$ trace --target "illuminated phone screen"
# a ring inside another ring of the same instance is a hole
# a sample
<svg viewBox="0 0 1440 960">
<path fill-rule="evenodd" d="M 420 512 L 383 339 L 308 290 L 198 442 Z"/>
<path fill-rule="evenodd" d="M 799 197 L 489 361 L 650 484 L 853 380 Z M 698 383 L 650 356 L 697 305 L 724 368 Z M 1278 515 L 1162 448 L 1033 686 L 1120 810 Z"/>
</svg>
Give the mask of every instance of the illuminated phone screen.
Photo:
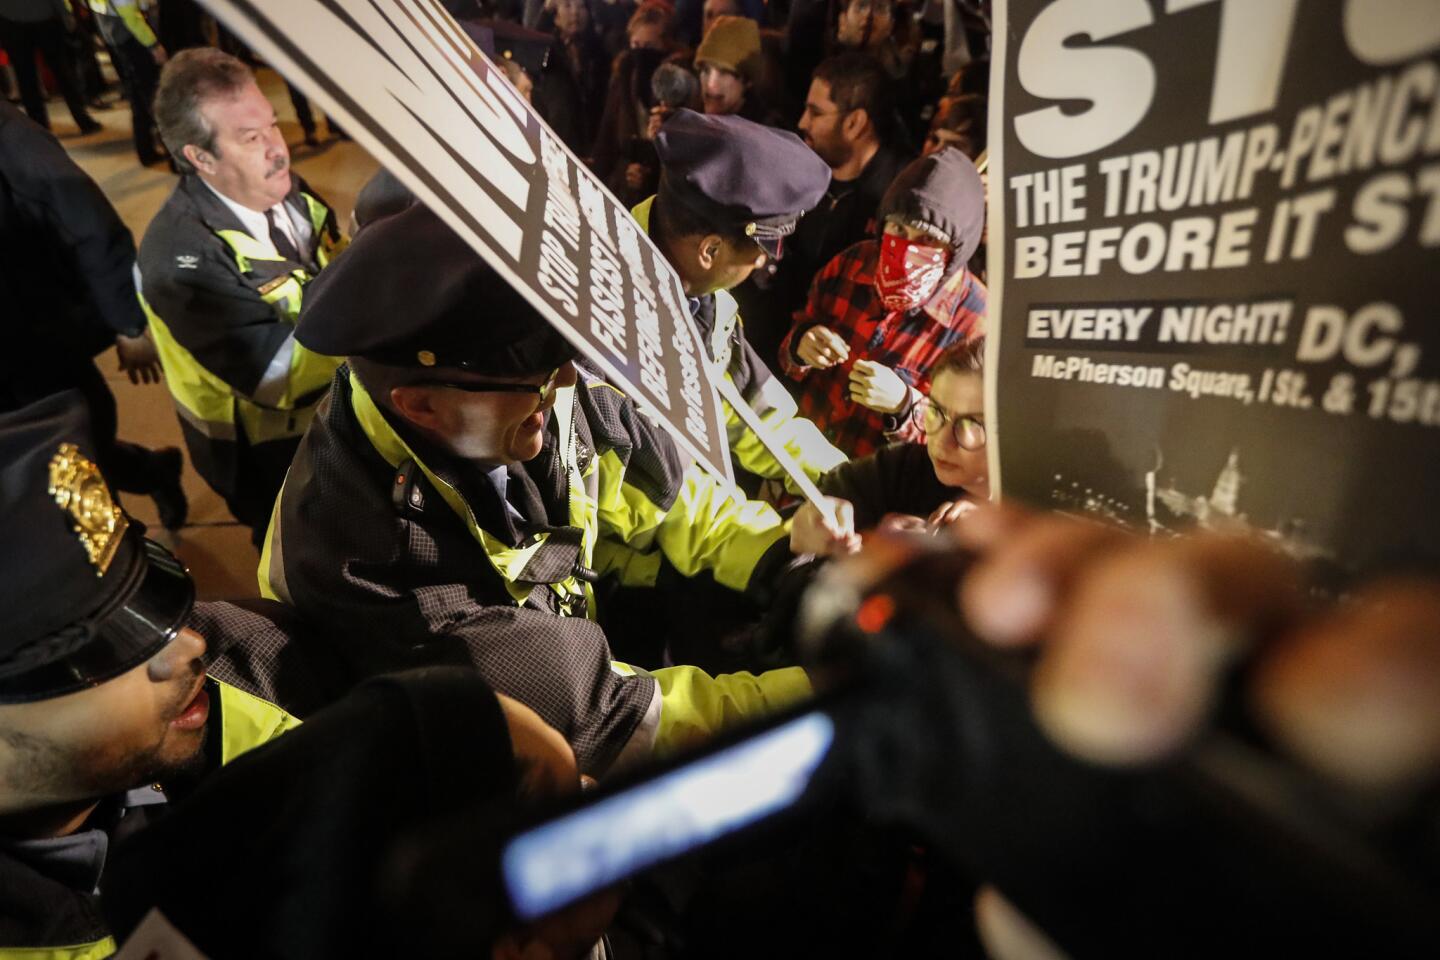
<svg viewBox="0 0 1440 960">
<path fill-rule="evenodd" d="M 680 855 L 789 807 L 801 797 L 834 741 L 834 723 L 829 715 L 816 711 L 520 834 L 507 844 L 501 857 L 504 882 L 518 918 L 527 922 L 615 883 L 661 861 Z"/>
</svg>

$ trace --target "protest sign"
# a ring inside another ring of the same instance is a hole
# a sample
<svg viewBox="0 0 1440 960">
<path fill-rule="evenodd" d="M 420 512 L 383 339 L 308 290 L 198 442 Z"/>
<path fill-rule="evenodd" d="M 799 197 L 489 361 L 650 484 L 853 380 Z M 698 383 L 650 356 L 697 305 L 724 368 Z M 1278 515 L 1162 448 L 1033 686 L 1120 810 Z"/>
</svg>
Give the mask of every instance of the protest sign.
<svg viewBox="0 0 1440 960">
<path fill-rule="evenodd" d="M 616 384 L 674 436 L 681 448 L 728 483 L 733 483 L 722 410 L 678 278 L 632 217 L 541 120 L 435 0 L 202 0 L 204 6 L 265 60 L 306 93 L 452 227 Z"/>
<path fill-rule="evenodd" d="M 1253 3 L 1246 0 L 1008 0 L 997 5 L 990 153 L 991 415 L 997 439 L 992 470 L 1003 495 L 1054 508 L 1100 514 L 1155 533 L 1198 526 L 1261 531 L 1288 551 L 1329 569 L 1340 583 L 1358 572 L 1434 562 L 1440 550 L 1440 324 L 1435 307 L 1440 239 L 1440 5 L 1430 0 Z"/>
</svg>

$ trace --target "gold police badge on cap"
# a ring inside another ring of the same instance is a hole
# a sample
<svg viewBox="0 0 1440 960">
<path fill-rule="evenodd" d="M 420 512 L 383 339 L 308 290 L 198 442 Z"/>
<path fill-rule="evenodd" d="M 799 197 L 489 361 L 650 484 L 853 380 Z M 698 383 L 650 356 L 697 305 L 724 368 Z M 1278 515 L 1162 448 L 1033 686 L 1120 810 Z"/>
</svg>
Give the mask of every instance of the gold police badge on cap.
<svg viewBox="0 0 1440 960">
<path fill-rule="evenodd" d="M 129 522 L 125 515 L 115 503 L 98 467 L 83 456 L 73 444 L 63 442 L 49 464 L 49 491 L 60 508 L 68 512 L 75 523 L 74 529 L 97 571 L 97 577 L 103 576 L 113 559 Z"/>
</svg>

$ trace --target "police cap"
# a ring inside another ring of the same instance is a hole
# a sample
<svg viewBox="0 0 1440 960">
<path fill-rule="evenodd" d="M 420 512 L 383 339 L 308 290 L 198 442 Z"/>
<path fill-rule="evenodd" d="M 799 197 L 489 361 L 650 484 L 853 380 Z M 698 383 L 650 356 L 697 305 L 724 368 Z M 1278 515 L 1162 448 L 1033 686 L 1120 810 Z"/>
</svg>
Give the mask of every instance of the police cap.
<svg viewBox="0 0 1440 960">
<path fill-rule="evenodd" d="M 306 348 L 325 355 L 359 357 L 390 366 L 457 368 L 488 376 L 524 376 L 549 372 L 574 357 L 576 352 L 516 289 L 427 207 L 418 203 L 401 212 L 378 220 L 359 233 L 349 247 L 307 287 L 295 337 Z"/>
<path fill-rule="evenodd" d="M 127 517 L 115 501 L 99 469 L 83 398 L 73 391 L 52 396 L 22 409 L 0 415 L 0 526 L 4 540 L 0 570 L 0 612 L 6 627 L 0 634 L 0 704 L 50 699 L 97 685 L 144 663 L 173 639 L 187 620 L 194 602 L 194 585 L 184 567 L 162 547 L 143 538 L 141 526 Z"/>
<path fill-rule="evenodd" d="M 801 216 L 817 204 L 830 183 L 830 169 L 797 135 L 731 115 L 704 115 L 683 108 L 666 121 L 654 139 L 663 170 L 661 193 L 665 202 L 677 201 L 721 226 L 736 229 L 755 239 L 773 257 L 779 257 L 782 239 L 794 232 Z"/>
</svg>

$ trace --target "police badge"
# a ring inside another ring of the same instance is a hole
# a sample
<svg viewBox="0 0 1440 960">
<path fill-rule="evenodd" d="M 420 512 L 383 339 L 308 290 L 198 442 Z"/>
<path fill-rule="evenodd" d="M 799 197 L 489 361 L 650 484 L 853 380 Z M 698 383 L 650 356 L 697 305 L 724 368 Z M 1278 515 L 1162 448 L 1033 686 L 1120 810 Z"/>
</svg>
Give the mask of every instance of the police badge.
<svg viewBox="0 0 1440 960">
<path fill-rule="evenodd" d="M 97 577 L 103 576 L 113 559 L 129 522 L 122 510 L 116 505 L 98 467 L 82 455 L 74 444 L 62 443 L 49 465 L 49 491 L 60 508 L 68 512 L 75 523 L 74 529 L 97 571 Z"/>
</svg>

